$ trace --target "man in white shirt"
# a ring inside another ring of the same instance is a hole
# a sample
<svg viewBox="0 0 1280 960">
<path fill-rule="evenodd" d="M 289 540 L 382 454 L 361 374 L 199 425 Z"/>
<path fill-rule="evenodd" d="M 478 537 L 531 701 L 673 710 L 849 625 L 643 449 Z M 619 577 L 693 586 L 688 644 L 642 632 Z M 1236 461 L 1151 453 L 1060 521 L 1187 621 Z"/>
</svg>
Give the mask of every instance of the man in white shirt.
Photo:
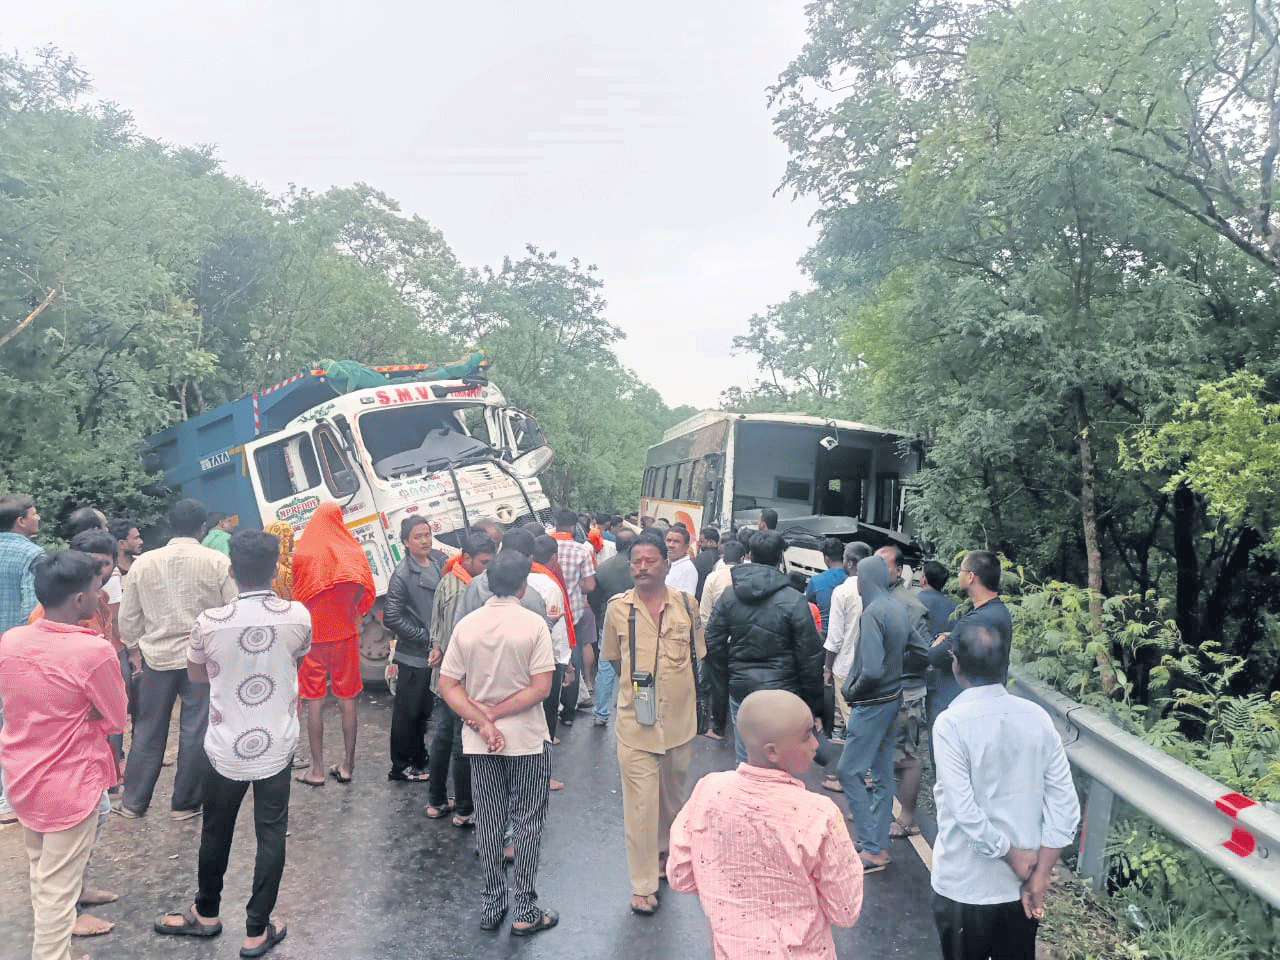
<svg viewBox="0 0 1280 960">
<path fill-rule="evenodd" d="M 938 829 L 932 874 L 933 908 L 944 960 L 983 960 L 994 955 L 1011 960 L 1035 960 L 1037 925 L 1044 915 L 1044 895 L 1060 850 L 1073 840 L 1081 815 L 1064 747 L 1047 713 L 1037 705 L 1009 694 L 1002 681 L 1009 654 L 1002 637 L 987 625 L 961 622 L 954 632 L 953 672 L 963 691 L 937 719 L 933 731 Z"/>
<path fill-rule="evenodd" d="M 665 535 L 665 540 L 670 560 L 670 564 L 665 583 L 667 587 L 687 593 L 692 597 L 696 592 L 699 578 L 697 569 L 689 555 L 690 532 L 681 524 L 675 524 L 669 528 Z"/>
<path fill-rule="evenodd" d="M 831 594 L 828 628 L 824 646 L 826 657 L 824 669 L 824 684 L 834 689 L 835 716 L 831 738 L 833 742 L 844 743 L 851 709 L 841 692 L 852 665 L 857 645 L 863 603 L 857 585 L 856 567 L 860 560 L 871 555 L 871 546 L 859 540 L 845 545 L 843 557 L 844 568 L 848 576 Z M 824 778 L 822 786 L 832 792 L 841 793 L 844 787 L 833 771 Z"/>
<path fill-rule="evenodd" d="M 198 892 L 191 908 L 159 918 L 154 927 L 160 934 L 202 937 L 214 936 L 221 931 L 220 900 L 238 813 L 245 795 L 252 785 L 257 851 L 252 891 L 246 913 L 246 937 L 240 952 L 242 957 L 262 956 L 286 936 L 286 927 L 271 920 L 284 867 L 292 757 L 298 741 L 298 664 L 311 646 L 311 617 L 303 604 L 282 599 L 271 590 L 279 553 L 278 538 L 262 531 L 248 530 L 230 536 L 230 561 L 239 593 L 230 604 L 200 613 L 192 629 L 187 654 L 187 670 L 192 684 L 208 684 L 209 721 L 204 743 L 210 766 L 204 782 L 204 817 L 198 863 Z"/>
<path fill-rule="evenodd" d="M 134 725 L 121 804 L 115 811 L 130 820 L 146 814 L 162 764 L 166 740 L 175 701 L 181 699 L 179 746 L 170 813 L 176 821 L 199 816 L 207 762 L 203 745 L 209 715 L 208 686 L 190 682 L 186 668 L 189 640 L 194 622 L 201 612 L 228 604 L 237 594 L 227 556 L 203 546 L 196 540 L 208 515 L 202 503 L 186 498 L 170 508 L 169 521 L 174 535 L 164 547 L 144 554 L 134 561 L 124 582 L 119 617 L 120 634 L 135 675 Z"/>
</svg>

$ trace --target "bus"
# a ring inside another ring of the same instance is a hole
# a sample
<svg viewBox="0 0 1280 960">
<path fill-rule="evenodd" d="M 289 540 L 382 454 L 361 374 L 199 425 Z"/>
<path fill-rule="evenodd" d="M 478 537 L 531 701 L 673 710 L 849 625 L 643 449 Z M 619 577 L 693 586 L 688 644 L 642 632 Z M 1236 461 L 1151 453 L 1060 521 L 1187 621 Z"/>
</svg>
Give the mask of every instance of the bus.
<svg viewBox="0 0 1280 960">
<path fill-rule="evenodd" d="M 821 553 L 821 540 L 831 536 L 846 542 L 862 540 L 876 547 L 897 543 L 910 560 L 918 555 L 903 509 L 906 482 L 922 467 L 923 445 L 911 434 L 849 421 L 792 414 L 737 414 L 706 410 L 667 430 L 661 442 L 649 448 L 642 485 L 641 514 L 658 519 L 693 521 L 695 538 L 701 526 L 712 525 L 723 531 L 757 525 L 762 508 L 772 508 L 779 514 L 778 530 L 788 542 L 787 569 L 810 575 L 826 569 Z"/>
</svg>

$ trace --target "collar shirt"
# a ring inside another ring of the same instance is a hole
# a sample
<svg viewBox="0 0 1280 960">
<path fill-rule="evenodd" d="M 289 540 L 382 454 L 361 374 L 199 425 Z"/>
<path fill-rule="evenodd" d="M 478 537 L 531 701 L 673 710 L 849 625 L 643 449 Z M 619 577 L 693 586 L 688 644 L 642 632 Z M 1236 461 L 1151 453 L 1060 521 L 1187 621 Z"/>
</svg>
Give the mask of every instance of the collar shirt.
<svg viewBox="0 0 1280 960">
<path fill-rule="evenodd" d="M 13 628 L 0 637 L 0 696 L 7 709 L 0 740 L 6 795 L 23 827 L 42 833 L 62 831 L 79 824 L 97 808 L 104 792 L 117 782 L 117 769 L 106 735 L 123 732 L 127 714 L 127 697 L 117 654 L 107 640 L 85 627 L 42 619 L 33 624 Z M 101 720 L 88 719 L 95 708 Z"/>
<path fill-rule="evenodd" d="M 460 683 L 468 696 L 481 705 L 492 706 L 530 686 L 534 676 L 554 672 L 555 662 L 551 638 L 545 619 L 524 608 L 516 598 L 492 596 L 483 607 L 457 622 L 440 667 L 440 673 Z M 543 703 L 538 702 L 520 712 L 499 718 L 495 723 L 505 742 L 500 755 L 517 756 L 541 754 L 549 738 Z M 479 733 L 464 724 L 462 728 L 463 752 L 470 755 L 490 755 Z"/>
<path fill-rule="evenodd" d="M 34 589 L 34 577 L 31 567 L 34 560 L 45 551 L 26 536 L 11 532 L 0 533 L 0 632 L 25 623 L 37 602 Z"/>
<path fill-rule="evenodd" d="M 580 621 L 587 608 L 586 599 L 583 587 L 583 580 L 594 576 L 595 568 L 592 549 L 585 544 L 570 540 L 557 539 L 557 554 L 569 600 L 571 618 L 575 624 Z"/>
<path fill-rule="evenodd" d="M 697 733 L 697 692 L 691 657 L 691 633 L 698 658 L 705 657 L 706 651 L 701 620 L 691 598 L 669 589 L 656 624 L 645 604 L 632 589 L 612 600 L 607 609 L 600 653 L 602 659 L 619 662 L 617 732 L 619 742 L 636 749 L 659 754 L 689 742 Z M 636 656 L 639 672 L 653 672 L 656 664 L 657 722 L 652 726 L 641 726 L 635 719 L 629 637 L 629 623 L 631 610 L 635 610 Z"/>
<path fill-rule="evenodd" d="M 931 885 L 936 892 L 957 902 L 979 905 L 1018 901 L 1022 883 L 1002 858 L 1011 846 L 1035 851 L 1042 846 L 1061 848 L 1072 843 L 1081 813 L 1063 745 L 1047 713 L 1041 707 L 1009 693 L 1002 685 L 994 684 L 965 689 L 935 721 L 933 738 L 936 773 L 935 797 L 938 825 Z"/>
<path fill-rule="evenodd" d="M 830 603 L 830 618 L 824 649 L 836 654 L 832 669 L 833 676 L 848 677 L 856 653 L 862 609 L 862 599 L 857 587 L 857 576 L 851 576 L 832 591 Z"/>
<path fill-rule="evenodd" d="M 122 643 L 130 649 L 139 647 L 147 666 L 156 671 L 184 669 L 192 627 L 201 612 L 229 604 L 239 593 L 230 574 L 230 561 L 227 556 L 200 544 L 191 537 L 174 537 L 163 547 L 143 554 L 135 560 L 126 579 L 118 618 Z"/>
<path fill-rule="evenodd" d="M 672 889 L 698 895 L 712 929 L 715 960 L 836 960 L 830 925 L 853 926 L 861 912 L 864 872 L 842 815 L 832 800 L 808 791 L 802 782 L 783 771 L 742 763 L 736 770 L 709 774 L 700 779 L 672 825 L 667 869 Z"/>
<path fill-rule="evenodd" d="M 736 565 L 730 566 L 719 565 L 707 577 L 703 585 L 703 590 L 700 602 L 700 614 L 704 623 L 709 621 L 716 604 L 724 592 L 732 583 L 732 571 Z"/>
<path fill-rule="evenodd" d="M 688 556 L 684 555 L 673 562 L 670 567 L 665 582 L 668 587 L 692 595 L 696 592 L 699 577 L 697 568 Z"/>
<path fill-rule="evenodd" d="M 552 577 L 541 573 L 531 572 L 528 577 L 527 584 L 541 596 L 548 612 L 548 619 L 554 618 L 554 623 L 549 624 L 556 664 L 561 665 L 570 663 L 571 649 L 569 644 L 568 629 L 565 616 L 563 595 L 559 585 Z"/>
<path fill-rule="evenodd" d="M 201 612 L 192 628 L 187 656 L 191 663 L 205 664 L 210 686 L 209 719 L 203 747 L 213 767 L 224 778 L 237 781 L 263 780 L 278 773 L 289 764 L 299 737 L 298 709 L 298 663 L 311 647 L 311 615 L 302 603 L 282 599 L 269 590 L 241 593 L 231 604 Z"/>
</svg>

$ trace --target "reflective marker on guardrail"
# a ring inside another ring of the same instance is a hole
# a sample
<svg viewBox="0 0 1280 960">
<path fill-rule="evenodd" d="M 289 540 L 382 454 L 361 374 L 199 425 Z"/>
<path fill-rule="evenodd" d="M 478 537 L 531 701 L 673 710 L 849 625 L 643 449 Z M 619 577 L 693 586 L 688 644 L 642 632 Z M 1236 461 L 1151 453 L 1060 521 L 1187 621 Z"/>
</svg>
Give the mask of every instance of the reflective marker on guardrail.
<svg viewBox="0 0 1280 960">
<path fill-rule="evenodd" d="M 1225 848 L 1241 857 L 1246 857 L 1254 852 L 1256 845 L 1254 837 L 1248 831 L 1237 825 L 1233 830 L 1231 838 L 1222 844 Z M 1255 801 L 1240 793 L 1227 793 L 1216 799 L 1215 804 L 1219 810 L 1236 820 L 1240 811 L 1255 805 Z"/>
<path fill-rule="evenodd" d="M 1100 888 L 1105 882 L 1106 861 L 1105 842 L 1112 813 L 1111 794 L 1126 801 L 1183 844 L 1271 904 L 1280 908 L 1280 854 L 1280 826 L 1280 813 L 1255 802 L 1131 735 L 1095 711 L 1067 698 L 1015 666 L 1011 671 L 1011 691 L 1046 708 L 1063 740 L 1072 767 L 1092 777 L 1080 850 L 1080 872 Z"/>
</svg>

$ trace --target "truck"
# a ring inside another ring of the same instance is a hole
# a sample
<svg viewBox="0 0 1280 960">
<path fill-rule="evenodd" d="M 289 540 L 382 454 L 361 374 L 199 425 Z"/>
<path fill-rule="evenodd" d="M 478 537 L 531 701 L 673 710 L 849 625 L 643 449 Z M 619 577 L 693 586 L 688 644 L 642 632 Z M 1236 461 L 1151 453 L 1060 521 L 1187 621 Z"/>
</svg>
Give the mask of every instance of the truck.
<svg viewBox="0 0 1280 960">
<path fill-rule="evenodd" d="M 381 623 L 381 600 L 402 554 L 399 525 L 406 516 L 426 516 L 438 546 L 455 553 L 478 519 L 489 519 L 506 526 L 551 520 L 550 505 L 537 477 L 554 459 L 535 418 L 508 403 L 488 377 L 488 362 L 478 352 L 453 365 L 419 364 L 367 367 L 348 361 L 325 361 L 274 385 L 202 413 L 143 440 L 142 459 L 148 471 L 162 471 L 168 487 L 235 518 L 240 528 L 256 528 L 283 520 L 299 535 L 316 507 L 328 500 L 339 504 L 348 527 L 364 549 L 380 599 L 361 627 L 362 674 L 369 683 L 382 681 L 392 639 Z"/>
<path fill-rule="evenodd" d="M 846 543 L 861 539 L 875 548 L 896 543 L 911 564 L 919 558 L 903 509 L 905 485 L 924 460 L 921 444 L 909 434 L 856 422 L 784 413 L 740 414 L 706 410 L 668 429 L 659 443 L 649 448 L 641 492 L 641 515 L 693 524 L 693 537 L 705 522 L 723 530 L 757 525 L 762 508 L 773 508 L 779 515 L 778 530 L 787 542 L 786 569 L 809 576 L 827 569 L 821 552 L 821 540 L 832 536 Z"/>
</svg>

